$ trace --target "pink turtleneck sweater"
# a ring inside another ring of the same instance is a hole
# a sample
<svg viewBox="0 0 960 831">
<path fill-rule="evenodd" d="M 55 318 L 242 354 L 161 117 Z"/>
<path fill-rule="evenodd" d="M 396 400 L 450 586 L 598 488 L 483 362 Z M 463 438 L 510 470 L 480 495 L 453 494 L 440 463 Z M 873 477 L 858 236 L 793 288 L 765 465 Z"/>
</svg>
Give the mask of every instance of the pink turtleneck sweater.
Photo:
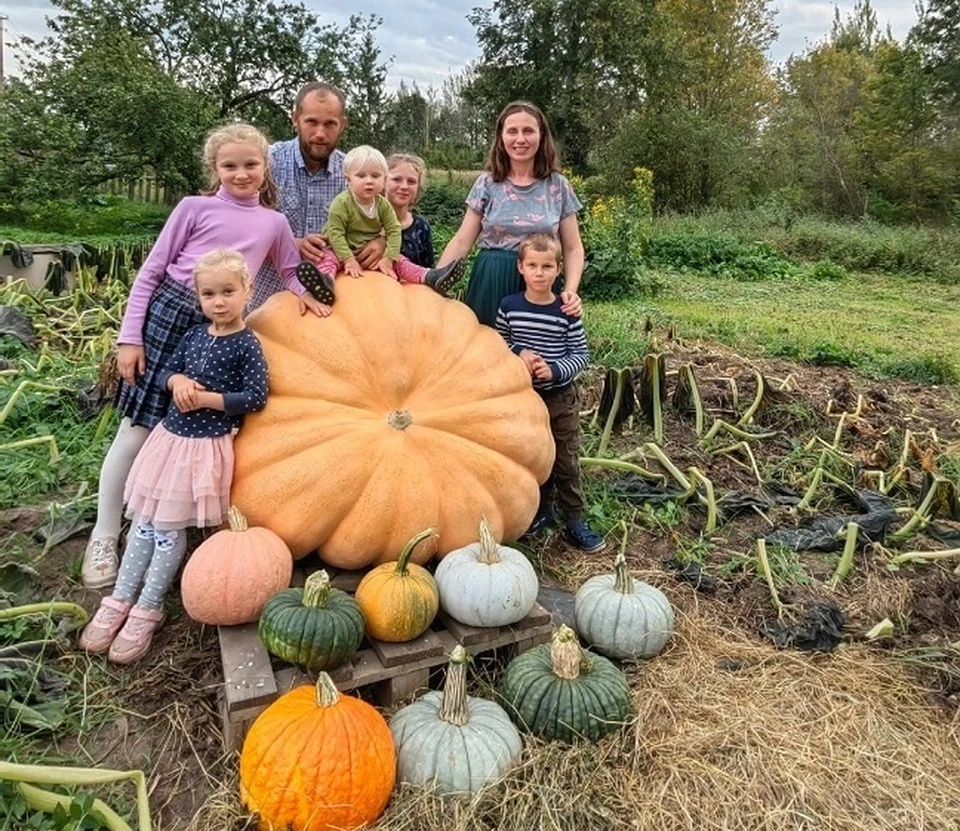
<svg viewBox="0 0 960 831">
<path fill-rule="evenodd" d="M 188 196 L 179 202 L 172 212 L 139 272 L 131 289 L 117 342 L 142 346 L 142 330 L 150 299 L 166 274 L 181 285 L 193 289 L 193 268 L 200 257 L 213 249 L 224 248 L 237 250 L 245 256 L 251 275 L 256 275 L 266 258 L 272 260 L 288 289 L 298 295 L 304 294 L 306 290 L 296 278 L 295 269 L 302 259 L 289 225 L 283 214 L 260 205 L 259 196 L 234 198 L 221 187 L 214 196 Z"/>
</svg>

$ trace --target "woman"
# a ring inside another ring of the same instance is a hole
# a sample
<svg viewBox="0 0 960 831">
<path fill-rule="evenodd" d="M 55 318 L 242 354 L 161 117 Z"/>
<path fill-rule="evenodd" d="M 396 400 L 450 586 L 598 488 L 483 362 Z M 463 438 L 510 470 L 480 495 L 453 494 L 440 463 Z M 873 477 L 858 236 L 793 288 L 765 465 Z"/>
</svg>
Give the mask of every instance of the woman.
<svg viewBox="0 0 960 831">
<path fill-rule="evenodd" d="M 494 326 L 499 305 L 504 297 L 523 291 L 523 282 L 517 268 L 517 249 L 521 240 L 530 233 L 542 232 L 558 236 L 563 250 L 564 272 L 562 286 L 558 287 L 564 312 L 580 317 L 582 309 L 578 291 L 584 265 L 584 253 L 580 236 L 577 214 L 581 206 L 568 181 L 560 172 L 555 145 L 546 120 L 539 108 L 527 101 L 516 101 L 507 105 L 500 114 L 485 170 L 475 182 L 466 200 L 467 209 L 462 224 L 441 255 L 438 268 L 468 255 L 475 243 L 479 245 L 480 252 L 473 266 L 465 300 L 483 325 Z"/>
</svg>

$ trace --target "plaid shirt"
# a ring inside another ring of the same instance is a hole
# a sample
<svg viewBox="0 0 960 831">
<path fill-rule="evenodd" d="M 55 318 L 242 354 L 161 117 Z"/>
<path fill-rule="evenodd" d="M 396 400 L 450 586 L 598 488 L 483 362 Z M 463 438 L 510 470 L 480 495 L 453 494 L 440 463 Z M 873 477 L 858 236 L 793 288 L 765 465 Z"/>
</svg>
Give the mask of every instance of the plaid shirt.
<svg viewBox="0 0 960 831">
<path fill-rule="evenodd" d="M 326 222 L 329 205 L 335 196 L 347 188 L 343 170 L 344 152 L 338 149 L 332 151 L 326 167 L 311 175 L 303 159 L 298 137 L 290 140 L 274 143 L 269 150 L 269 168 L 279 192 L 278 210 L 285 215 L 291 227 L 294 237 L 299 239 L 311 233 L 320 233 Z M 255 278 L 253 294 L 248 306 L 251 311 L 259 306 L 271 295 L 286 288 L 271 262 L 267 260 Z"/>
</svg>

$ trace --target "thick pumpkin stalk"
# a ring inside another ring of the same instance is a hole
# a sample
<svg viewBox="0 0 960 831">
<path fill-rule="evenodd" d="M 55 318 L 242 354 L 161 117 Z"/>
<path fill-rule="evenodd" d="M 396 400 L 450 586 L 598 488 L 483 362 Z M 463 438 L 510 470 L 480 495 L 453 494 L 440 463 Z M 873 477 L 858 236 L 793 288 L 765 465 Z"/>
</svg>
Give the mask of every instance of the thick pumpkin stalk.
<svg viewBox="0 0 960 831">
<path fill-rule="evenodd" d="M 237 506 L 232 505 L 228 507 L 227 517 L 230 530 L 236 532 L 248 531 L 248 524 L 244 515 Z"/>
<path fill-rule="evenodd" d="M 325 708 L 336 705 L 340 698 L 340 694 L 329 675 L 325 672 L 321 671 L 318 676 L 316 684 L 316 700 L 317 706 Z"/>
<path fill-rule="evenodd" d="M 481 519 L 479 530 L 480 540 L 480 553 L 477 561 L 488 565 L 500 562 L 499 551 L 499 545 L 494 537 L 485 517 Z"/>
<path fill-rule="evenodd" d="M 568 625 L 564 624 L 559 627 L 551 642 L 550 651 L 553 672 L 557 677 L 569 680 L 575 679 L 580 676 L 582 653 L 575 633 Z"/>
<path fill-rule="evenodd" d="M 305 607 L 321 609 L 326 607 L 331 587 L 329 577 L 325 570 L 321 569 L 311 574 L 305 581 L 303 595 L 303 604 Z"/>
<path fill-rule="evenodd" d="M 446 676 L 439 717 L 443 721 L 459 726 L 465 726 L 469 720 L 467 704 L 466 679 L 466 669 L 469 662 L 469 655 L 461 644 L 457 644 L 451 653 Z"/>
<path fill-rule="evenodd" d="M 421 542 L 435 535 L 435 529 L 431 527 L 415 535 L 404 547 L 399 556 L 395 573 L 400 576 L 405 576 L 408 572 L 407 566 L 409 559 L 417 545 Z"/>
<path fill-rule="evenodd" d="M 624 531 L 623 538 L 620 549 L 614 563 L 615 582 L 614 589 L 621 594 L 633 594 L 634 590 L 634 581 L 626 566 L 625 553 L 628 536 L 628 532 L 625 523 L 621 523 Z"/>
</svg>

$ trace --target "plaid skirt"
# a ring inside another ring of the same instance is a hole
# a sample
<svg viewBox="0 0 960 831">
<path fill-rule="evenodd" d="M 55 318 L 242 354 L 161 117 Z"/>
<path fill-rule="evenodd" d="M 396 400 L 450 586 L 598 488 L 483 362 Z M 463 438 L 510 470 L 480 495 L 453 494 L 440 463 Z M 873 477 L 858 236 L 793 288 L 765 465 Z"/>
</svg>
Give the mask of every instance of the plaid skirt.
<svg viewBox="0 0 960 831">
<path fill-rule="evenodd" d="M 168 391 L 157 384 L 157 379 L 176 349 L 185 333 L 191 328 L 206 321 L 200 309 L 196 294 L 190 289 L 166 276 L 154 293 L 149 303 L 143 328 L 143 345 L 145 356 L 146 370 L 133 387 L 121 380 L 117 392 L 115 406 L 122 416 L 130 418 L 132 423 L 152 429 L 162 420 L 168 409 L 170 398 Z"/>
</svg>

